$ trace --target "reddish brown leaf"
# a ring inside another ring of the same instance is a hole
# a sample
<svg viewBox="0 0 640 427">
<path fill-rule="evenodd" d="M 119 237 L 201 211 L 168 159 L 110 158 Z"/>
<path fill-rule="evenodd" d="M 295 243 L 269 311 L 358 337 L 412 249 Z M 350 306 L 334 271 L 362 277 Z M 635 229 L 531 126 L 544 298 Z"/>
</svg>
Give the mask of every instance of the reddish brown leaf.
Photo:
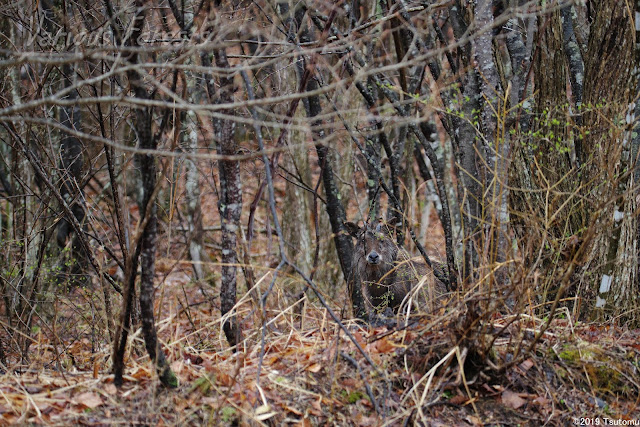
<svg viewBox="0 0 640 427">
<path fill-rule="evenodd" d="M 311 427 L 312 425 L 311 421 L 307 418 L 304 418 L 298 422 L 295 426 L 302 427 Z"/>
<path fill-rule="evenodd" d="M 545 398 L 545 397 L 540 396 L 533 400 L 533 402 L 542 406 L 550 404 L 551 402 L 550 400 Z"/>
<path fill-rule="evenodd" d="M 517 409 L 524 405 L 527 402 L 517 394 L 509 390 L 504 390 L 501 397 L 504 405 L 513 409 Z"/>
<path fill-rule="evenodd" d="M 322 368 L 321 364 L 315 363 L 306 368 L 306 370 L 310 372 L 315 373 L 319 372 Z"/>
<path fill-rule="evenodd" d="M 151 374 L 148 370 L 143 367 L 139 366 L 130 376 L 138 380 L 151 378 Z"/>
<path fill-rule="evenodd" d="M 396 347 L 386 339 L 381 339 L 376 342 L 374 346 L 375 350 L 379 353 L 384 354 L 389 353 L 395 350 Z"/>
<path fill-rule="evenodd" d="M 450 403 L 456 405 L 463 405 L 466 401 L 467 403 L 467 397 L 461 395 L 457 395 L 455 396 L 454 396 L 450 399 L 449 400 Z"/>
</svg>

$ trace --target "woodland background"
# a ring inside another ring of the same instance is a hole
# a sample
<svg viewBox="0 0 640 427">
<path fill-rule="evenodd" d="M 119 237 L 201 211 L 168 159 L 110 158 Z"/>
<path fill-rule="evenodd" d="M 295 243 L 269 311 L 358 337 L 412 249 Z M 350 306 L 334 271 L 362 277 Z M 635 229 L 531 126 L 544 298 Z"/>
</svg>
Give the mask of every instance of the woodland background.
<svg viewBox="0 0 640 427">
<path fill-rule="evenodd" d="M 163 0 L 48 0 L 17 2 L 4 0 L 0 9 L 0 287 L 0 409 L 4 422 L 111 424 L 428 424 L 543 423 L 563 425 L 574 417 L 639 419 L 639 326 L 638 124 L 640 0 L 253 1 Z M 391 326 L 375 326 L 357 311 L 363 295 L 349 280 L 354 244 L 343 223 L 357 220 L 395 223 L 398 243 L 417 256 L 446 263 L 447 301 L 442 307 L 405 306 Z"/>
</svg>

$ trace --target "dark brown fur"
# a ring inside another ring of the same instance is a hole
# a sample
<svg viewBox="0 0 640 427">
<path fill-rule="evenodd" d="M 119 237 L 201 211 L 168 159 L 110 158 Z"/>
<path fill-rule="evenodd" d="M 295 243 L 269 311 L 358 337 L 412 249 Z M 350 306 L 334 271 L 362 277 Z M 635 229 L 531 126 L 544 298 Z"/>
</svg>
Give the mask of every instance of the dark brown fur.
<svg viewBox="0 0 640 427">
<path fill-rule="evenodd" d="M 398 247 L 393 238 L 393 234 L 386 224 L 365 224 L 362 228 L 352 223 L 346 223 L 349 233 L 357 239 L 351 269 L 352 286 L 361 286 L 369 313 L 372 309 L 378 312 L 382 312 L 388 307 L 396 311 L 405 297 L 418 283 L 424 276 L 428 276 L 426 286 L 431 301 L 438 300 L 446 291 L 445 285 L 434 277 L 433 270 L 423 262 L 412 259 L 404 249 Z"/>
</svg>

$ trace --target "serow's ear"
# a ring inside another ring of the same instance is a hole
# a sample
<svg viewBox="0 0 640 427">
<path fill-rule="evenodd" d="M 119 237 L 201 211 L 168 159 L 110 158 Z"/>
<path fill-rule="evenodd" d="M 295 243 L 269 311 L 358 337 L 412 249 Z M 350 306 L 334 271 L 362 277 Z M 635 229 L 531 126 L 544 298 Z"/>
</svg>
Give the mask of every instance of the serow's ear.
<svg viewBox="0 0 640 427">
<path fill-rule="evenodd" d="M 344 225 L 346 230 L 348 234 L 355 238 L 361 230 L 361 227 L 360 227 L 356 224 L 352 222 L 344 222 Z"/>
</svg>

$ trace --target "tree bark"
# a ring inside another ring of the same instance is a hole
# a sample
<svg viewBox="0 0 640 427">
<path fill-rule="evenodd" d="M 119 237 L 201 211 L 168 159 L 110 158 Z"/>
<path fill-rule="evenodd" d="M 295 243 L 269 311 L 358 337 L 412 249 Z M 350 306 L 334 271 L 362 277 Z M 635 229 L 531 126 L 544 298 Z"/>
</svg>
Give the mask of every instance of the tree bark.
<svg viewBox="0 0 640 427">
<path fill-rule="evenodd" d="M 240 219 L 242 208 L 242 189 L 239 162 L 232 160 L 220 160 L 218 164 L 220 187 L 220 198 L 218 204 L 221 219 L 222 235 L 222 265 L 220 299 L 222 316 L 228 316 L 223 324 L 224 333 L 230 345 L 235 346 L 241 341 L 241 331 L 236 318 L 232 311 L 236 303 L 237 271 L 238 258 L 237 253 L 237 232 L 240 225 Z M 237 145 L 235 139 L 235 124 L 232 120 L 222 119 L 214 119 L 214 128 L 218 155 L 236 155 Z M 220 78 L 220 87 L 217 99 L 218 103 L 232 103 L 234 93 L 233 76 L 229 74 L 222 74 Z M 216 66 L 226 70 L 230 73 L 230 66 L 224 49 L 214 51 Z M 221 110 L 223 114 L 232 115 L 234 111 L 228 110 Z"/>
<path fill-rule="evenodd" d="M 140 256 L 141 273 L 140 288 L 140 304 L 142 327 L 146 348 L 150 358 L 155 364 L 162 384 L 168 387 L 177 387 L 177 379 L 171 369 L 164 353 L 159 344 L 155 328 L 154 303 L 155 256 L 157 235 L 157 211 L 155 198 L 157 194 L 155 157 L 150 154 L 136 154 L 140 167 L 143 195 L 140 224 L 142 228 L 141 235 L 135 235 L 128 251 L 129 256 L 126 262 L 125 281 L 125 291 L 120 322 L 116 332 L 114 346 L 114 366 L 115 382 L 117 386 L 122 386 L 124 366 L 124 354 L 130 323 L 138 261 Z M 135 111 L 135 126 L 140 148 L 153 150 L 157 149 L 157 141 L 152 134 L 152 113 L 150 109 L 138 107 Z M 130 35 L 126 40 L 127 46 L 136 48 L 144 26 L 145 16 L 145 6 L 143 0 L 137 0 Z M 150 98 L 141 76 L 137 70 L 132 69 L 127 74 L 131 88 L 138 99 L 145 100 Z M 137 50 L 133 50 L 126 59 L 134 65 L 139 59 Z M 123 34 L 122 29 L 112 22 L 115 34 Z M 114 11 L 110 10 L 111 19 L 114 19 Z"/>
<path fill-rule="evenodd" d="M 367 316 L 361 289 L 357 286 L 353 286 L 351 271 L 353 248 L 352 238 L 348 234 L 344 225 L 347 220 L 346 211 L 342 201 L 342 196 L 334 175 L 334 166 L 329 149 L 324 143 L 326 135 L 322 127 L 324 123 L 316 117 L 322 113 L 322 106 L 318 95 L 309 95 L 304 101 L 305 110 L 311 122 L 312 134 L 318 158 L 326 200 L 326 211 L 328 215 L 338 258 L 343 275 L 347 283 L 354 316 L 363 319 Z M 306 81 L 306 85 L 302 89 L 308 92 L 315 92 L 319 86 L 313 65 L 309 63 L 308 58 L 300 57 L 301 64 L 299 79 L 302 82 Z M 304 9 L 299 9 L 295 12 L 298 28 L 302 27 L 300 41 L 306 43 L 311 42 L 311 36 L 309 28 L 303 22 L 305 14 Z M 304 73 L 310 73 L 311 78 L 304 78 Z M 327 29 L 332 25 L 330 20 L 325 25 Z"/>
<path fill-rule="evenodd" d="M 157 173 L 155 155 L 139 155 L 139 161 L 143 192 L 143 199 L 141 210 L 148 219 L 140 241 L 141 248 L 140 255 L 141 274 L 140 281 L 140 304 L 142 327 L 146 348 L 150 358 L 156 364 L 161 381 L 165 386 L 177 387 L 177 380 L 171 369 L 164 353 L 158 341 L 155 327 L 154 304 L 154 288 L 157 233 L 157 208 L 154 194 L 157 183 L 156 177 Z M 136 126 L 141 148 L 155 150 L 157 146 L 157 142 L 151 133 L 151 111 L 139 108 L 136 112 Z M 142 98 L 143 93 L 137 93 L 138 96 Z"/>
<path fill-rule="evenodd" d="M 473 53 L 477 63 L 476 70 L 479 76 L 481 101 L 481 127 L 484 144 L 480 154 L 483 158 L 484 194 L 482 203 L 484 227 L 485 231 L 482 242 L 484 263 L 488 268 L 494 269 L 496 265 L 502 265 L 505 260 L 505 250 L 507 234 L 508 215 L 506 203 L 507 199 L 508 174 L 507 174 L 510 152 L 508 136 L 504 134 L 505 125 L 502 121 L 506 114 L 501 106 L 503 93 L 494 57 L 493 44 L 494 25 L 491 0 L 478 0 L 474 9 L 475 24 L 480 31 L 472 40 Z M 505 268 L 497 268 L 494 277 L 501 287 L 506 284 L 507 276 Z"/>
<path fill-rule="evenodd" d="M 195 159 L 188 157 L 185 161 L 186 172 L 185 183 L 185 193 L 188 227 L 189 227 L 188 238 L 189 252 L 196 281 L 205 279 L 204 263 L 207 258 L 204 248 L 200 185 L 200 175 L 198 164 Z M 197 114 L 193 111 L 188 111 L 183 115 L 185 120 L 183 134 L 183 139 L 186 152 L 190 154 L 197 154 L 198 150 L 199 126 L 199 120 Z M 197 94 L 204 92 L 204 88 L 196 82 L 202 80 L 190 73 L 186 74 L 188 98 L 192 103 L 199 104 L 201 100 Z"/>
<path fill-rule="evenodd" d="M 596 236 L 589 259 L 585 267 L 597 282 L 589 285 L 597 288 L 595 307 L 614 316 L 622 316 L 627 320 L 637 321 L 640 317 L 636 309 L 640 300 L 638 289 L 636 248 L 634 236 L 638 219 L 634 214 L 636 203 L 632 188 L 634 183 L 630 157 L 634 107 L 633 103 L 637 85 L 634 74 L 635 63 L 634 24 L 633 18 L 616 0 L 603 0 L 592 5 L 595 17 L 591 27 L 585 64 L 584 104 L 590 108 L 585 111 L 584 123 L 588 123 L 590 131 L 585 139 L 584 150 L 585 163 L 582 181 L 589 190 L 591 195 L 602 208 L 599 215 L 591 215 L 589 222 L 598 222 L 603 231 Z M 596 309 L 595 315 L 604 314 Z"/>
</svg>

